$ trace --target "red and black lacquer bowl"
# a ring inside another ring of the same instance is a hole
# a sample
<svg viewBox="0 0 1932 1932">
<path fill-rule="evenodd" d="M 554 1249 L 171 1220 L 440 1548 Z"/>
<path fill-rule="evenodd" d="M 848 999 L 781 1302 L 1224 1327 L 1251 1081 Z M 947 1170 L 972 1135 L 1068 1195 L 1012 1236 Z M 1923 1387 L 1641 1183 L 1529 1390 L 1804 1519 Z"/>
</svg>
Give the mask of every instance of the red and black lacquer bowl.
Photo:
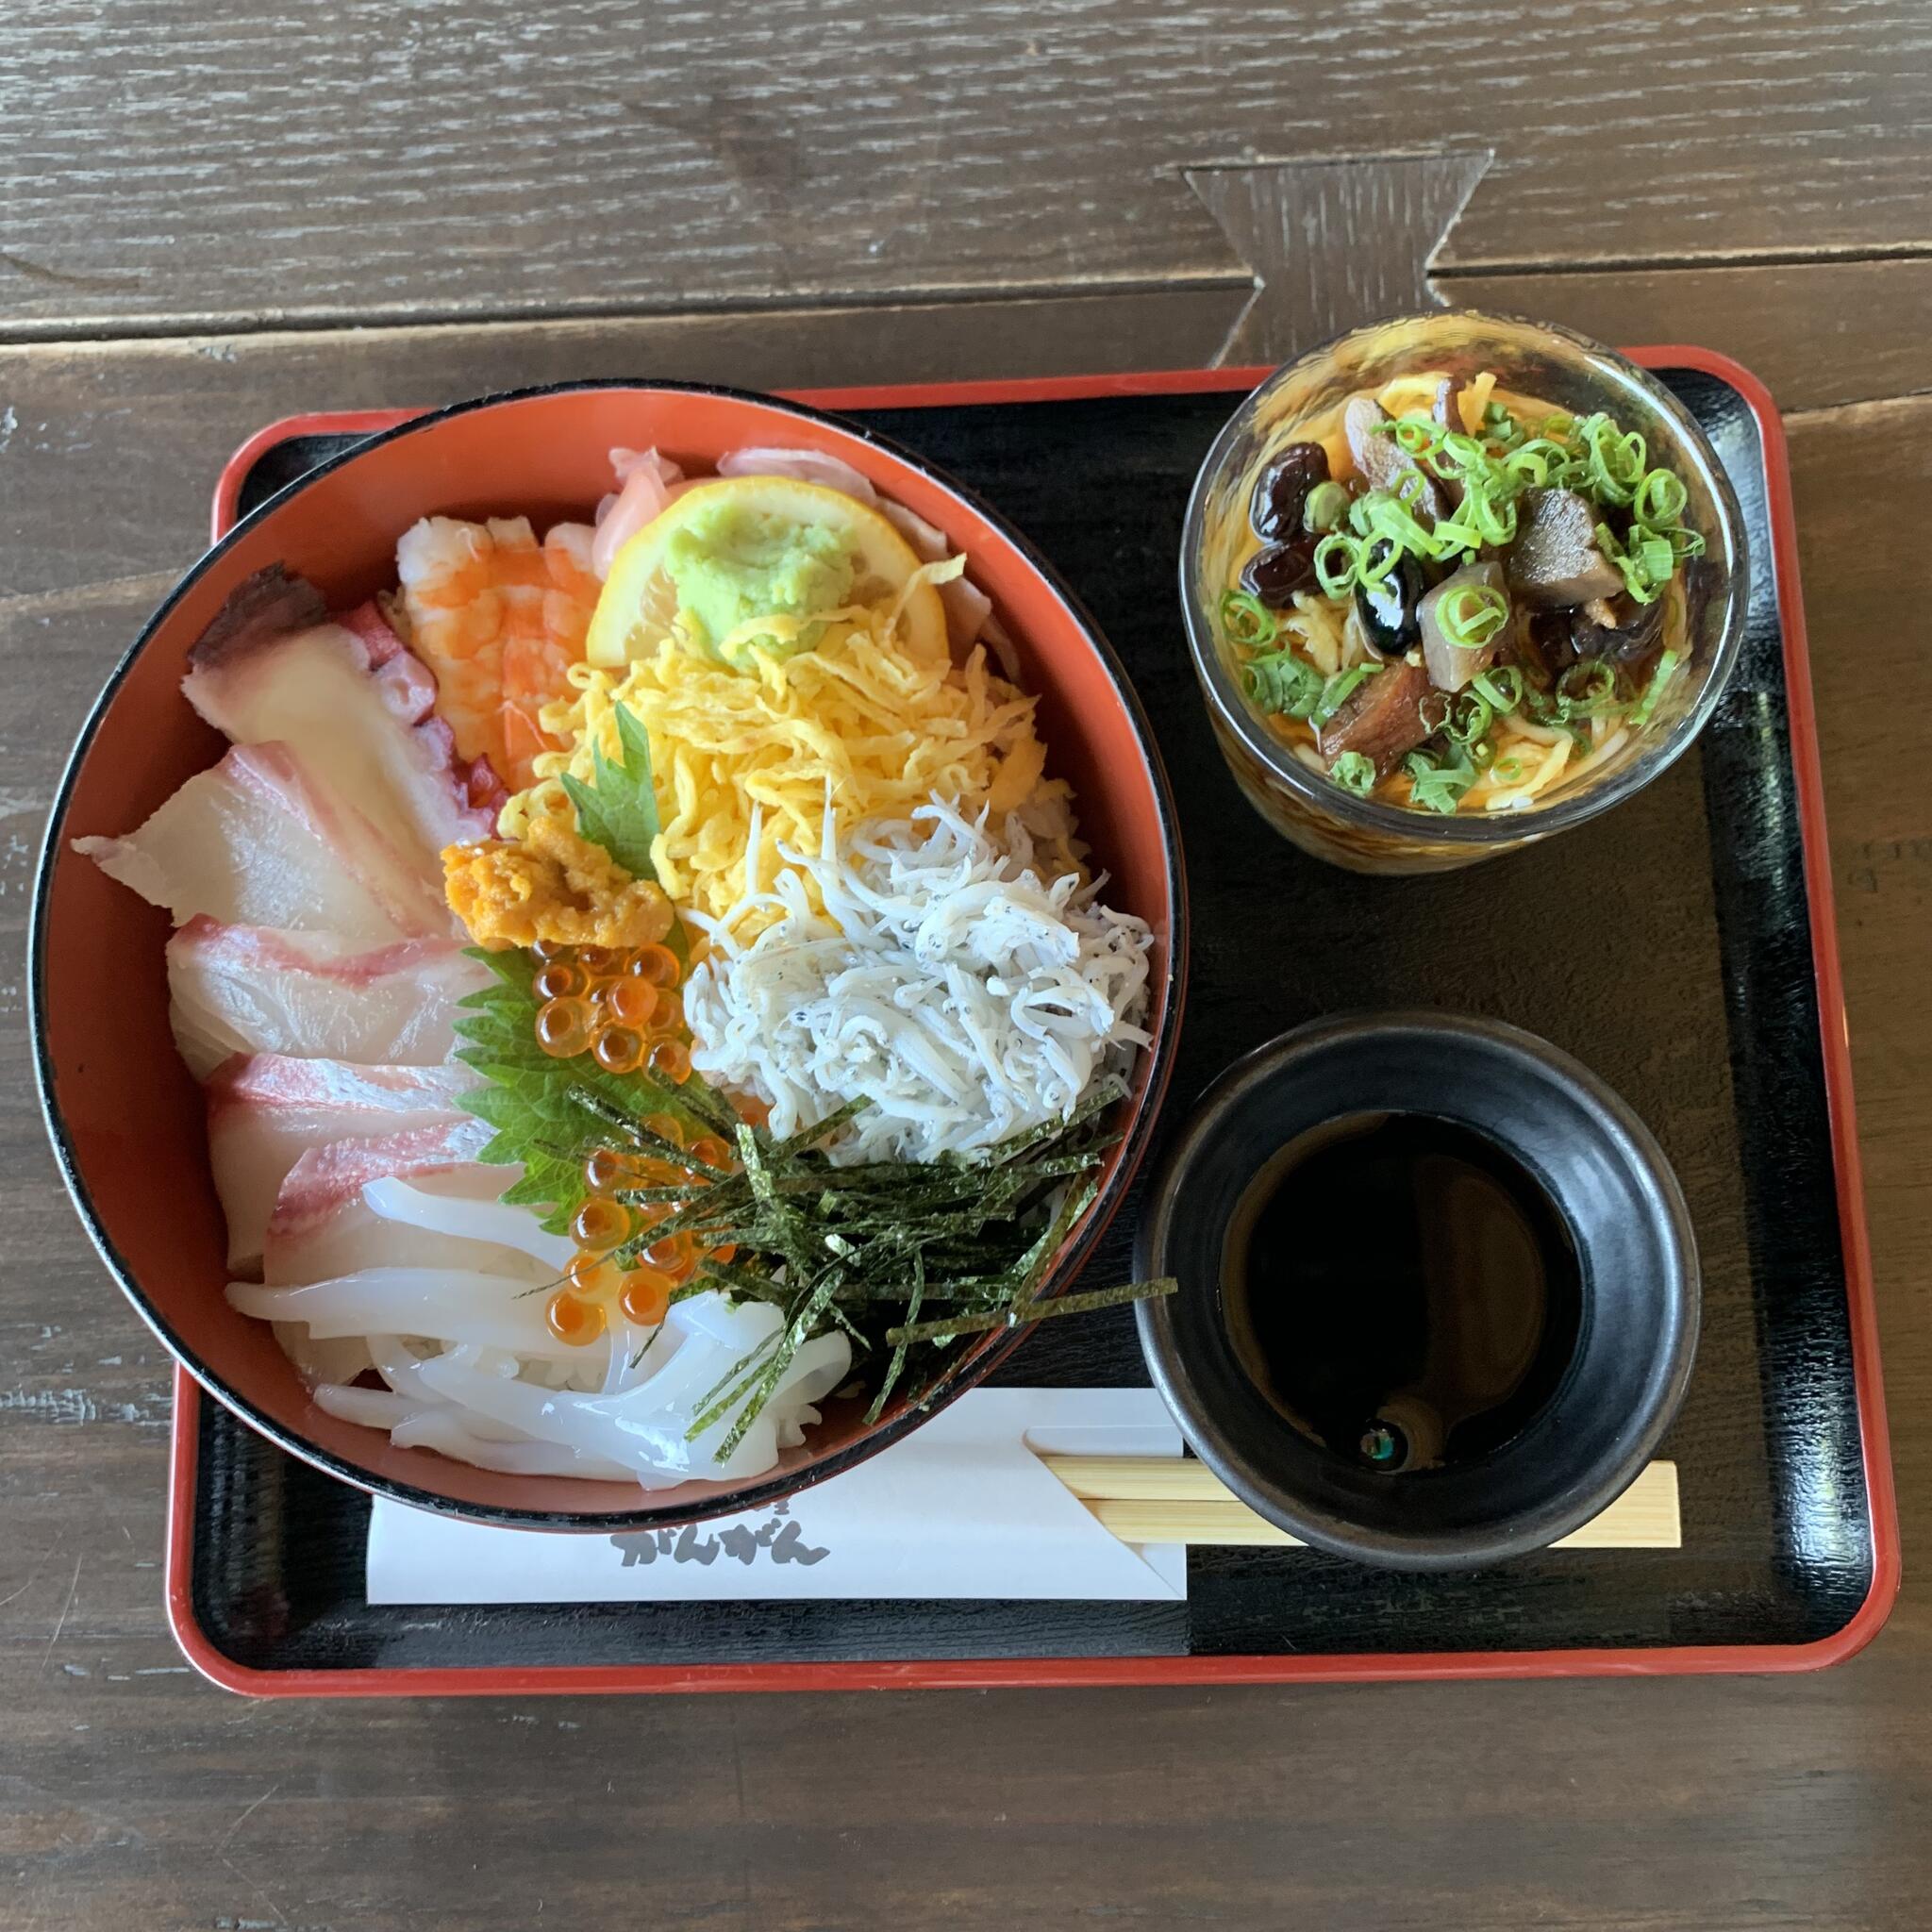
<svg viewBox="0 0 1932 1932">
<path fill-rule="evenodd" d="M 765 1504 L 869 1457 L 924 1419 L 902 1401 L 868 1429 L 861 1402 L 831 1403 L 824 1424 L 765 1476 L 739 1485 L 697 1483 L 648 1493 L 620 1484 L 497 1474 L 390 1443 L 387 1437 L 317 1409 L 267 1324 L 241 1316 L 225 1300 L 224 1223 L 208 1167 L 201 1094 L 170 1041 L 163 955 L 167 918 L 72 852 L 75 837 L 129 832 L 224 746 L 179 693 L 188 651 L 229 594 L 249 574 L 276 561 L 316 583 L 338 608 L 392 583 L 396 536 L 422 515 L 584 517 L 608 485 L 610 448 L 655 446 L 699 470 L 735 446 L 785 444 L 841 457 L 962 547 L 1014 642 L 1055 771 L 1074 783 L 1083 836 L 1112 878 L 1109 900 L 1146 918 L 1156 933 L 1150 1031 L 1100 1194 L 1054 1260 L 1047 1293 L 1070 1282 L 1119 1204 L 1150 1135 L 1178 1028 L 1185 945 L 1185 891 L 1173 801 L 1144 715 L 1112 651 L 1055 570 L 985 504 L 899 446 L 804 406 L 713 388 L 639 383 L 569 386 L 486 398 L 426 415 L 361 443 L 283 491 L 242 522 L 182 578 L 115 671 L 81 734 L 56 802 L 37 883 L 31 954 L 31 1000 L 38 1074 L 50 1136 L 81 1216 L 114 1277 L 166 1346 L 211 1394 L 292 1454 L 367 1490 L 468 1518 L 541 1527 L 601 1531 L 669 1524 Z M 1019 1339 L 1008 1331 L 977 1340 L 945 1387 L 949 1396 L 983 1378 Z"/>
</svg>

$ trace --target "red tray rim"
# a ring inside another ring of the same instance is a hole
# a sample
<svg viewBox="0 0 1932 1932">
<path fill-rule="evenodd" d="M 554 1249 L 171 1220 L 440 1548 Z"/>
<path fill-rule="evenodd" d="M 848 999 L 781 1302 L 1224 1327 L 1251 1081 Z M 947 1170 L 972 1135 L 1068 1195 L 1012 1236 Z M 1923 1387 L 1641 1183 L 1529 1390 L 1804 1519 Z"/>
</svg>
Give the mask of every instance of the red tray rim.
<svg viewBox="0 0 1932 1932">
<path fill-rule="evenodd" d="M 338 1697 L 489 1695 L 1227 1684 L 1793 1673 L 1823 1669 L 1857 1655 L 1882 1628 L 1901 1586 L 1901 1557 L 1860 1164 L 1787 444 L 1775 404 L 1763 382 L 1729 356 L 1691 344 L 1655 344 L 1622 352 L 1646 368 L 1691 368 L 1729 384 L 1752 409 L 1762 443 L 1785 673 L 1850 1321 L 1854 1375 L 1873 1536 L 1873 1581 L 1859 1608 L 1838 1632 L 1807 1643 L 1441 1653 L 801 1661 L 735 1664 L 654 1664 L 262 1670 L 243 1665 L 220 1651 L 196 1619 L 192 1589 L 193 1521 L 201 1390 L 182 1369 L 175 1374 L 165 1566 L 167 1617 L 189 1663 L 217 1686 L 243 1695 Z M 1273 373 L 1269 365 L 785 391 L 783 396 L 824 409 L 909 408 L 1246 391 Z M 402 409 L 293 414 L 264 425 L 239 447 L 222 471 L 211 509 L 216 541 L 234 525 L 245 476 L 267 449 L 299 435 L 379 433 L 425 411 Z"/>
</svg>

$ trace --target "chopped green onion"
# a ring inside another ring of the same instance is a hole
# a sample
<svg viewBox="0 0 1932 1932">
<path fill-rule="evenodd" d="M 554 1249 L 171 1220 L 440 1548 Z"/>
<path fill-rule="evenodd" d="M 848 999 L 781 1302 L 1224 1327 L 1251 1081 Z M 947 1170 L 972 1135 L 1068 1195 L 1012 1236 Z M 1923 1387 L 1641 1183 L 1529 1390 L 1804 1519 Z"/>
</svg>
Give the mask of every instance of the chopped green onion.
<svg viewBox="0 0 1932 1932">
<path fill-rule="evenodd" d="M 1384 666 L 1377 663 L 1363 663 L 1340 672 L 1326 680 L 1311 711 L 1307 714 L 1309 722 L 1318 731 L 1331 720 L 1342 705 L 1368 677 L 1380 672 Z"/>
<path fill-rule="evenodd" d="M 1513 666 L 1502 666 L 1478 674 L 1472 681 L 1472 686 L 1499 714 L 1513 711 L 1522 703 L 1524 688 L 1522 671 Z"/>
<path fill-rule="evenodd" d="M 1462 796 L 1475 781 L 1478 772 L 1467 761 L 1450 765 L 1439 765 L 1425 753 L 1418 751 L 1408 755 L 1404 766 L 1411 779 L 1411 803 L 1420 808 L 1447 815 L 1455 812 Z"/>
<path fill-rule="evenodd" d="M 1613 419 L 1599 410 L 1577 426 L 1573 440 L 1582 444 L 1585 483 L 1598 502 L 1622 507 L 1630 505 L 1645 474 L 1646 447 L 1643 436 L 1638 431 L 1620 432 Z"/>
<path fill-rule="evenodd" d="M 1584 659 L 1569 667 L 1557 679 L 1556 688 L 1558 712 L 1563 719 L 1599 715 L 1617 704 L 1617 674 L 1615 668 L 1603 658 Z"/>
<path fill-rule="evenodd" d="M 1321 673 L 1289 648 L 1249 658 L 1239 667 L 1241 682 L 1248 700 L 1264 713 L 1307 717 L 1322 695 L 1323 680 Z"/>
<path fill-rule="evenodd" d="M 1575 432 L 1576 420 L 1571 413 L 1557 409 L 1546 417 L 1540 427 L 1539 435 L 1561 443 L 1568 442 Z"/>
<path fill-rule="evenodd" d="M 1457 744 L 1467 746 L 1485 737 L 1493 722 L 1494 711 L 1486 697 L 1472 688 L 1457 693 L 1452 701 L 1448 719 L 1442 728 L 1449 739 Z"/>
<path fill-rule="evenodd" d="M 1377 432 L 1391 436 L 1404 453 L 1413 458 L 1420 456 L 1431 448 L 1439 427 L 1429 417 L 1408 414 L 1393 421 L 1375 425 Z"/>
<path fill-rule="evenodd" d="M 1657 468 L 1647 472 L 1639 483 L 1632 500 L 1633 518 L 1640 523 L 1658 528 L 1677 524 L 1688 501 L 1688 491 L 1680 478 L 1668 469 Z"/>
<path fill-rule="evenodd" d="M 1667 648 L 1661 655 L 1650 681 L 1627 721 L 1632 729 L 1640 730 L 1648 724 L 1664 691 L 1674 677 L 1681 662 L 1680 653 Z"/>
<path fill-rule="evenodd" d="M 1517 511 L 1506 483 L 1499 487 L 1493 474 L 1469 476 L 1463 483 L 1463 500 L 1453 514 L 1438 523 L 1433 533 L 1439 555 L 1446 558 L 1457 554 L 1474 555 L 1486 546 L 1500 546 L 1514 541 L 1517 531 Z"/>
<path fill-rule="evenodd" d="M 1436 621 L 1450 642 L 1463 649 L 1477 649 L 1489 644 L 1508 623 L 1509 606 L 1506 593 L 1491 585 L 1472 583 L 1457 587 L 1437 602 Z"/>
<path fill-rule="evenodd" d="M 1557 677 L 1553 695 L 1526 692 L 1524 707 L 1538 721 L 1568 731 L 1580 741 L 1578 722 L 1621 711 L 1624 701 L 1620 696 L 1617 672 L 1604 659 L 1585 659 L 1570 667 Z"/>
<path fill-rule="evenodd" d="M 1542 488 L 1559 485 L 1571 475 L 1575 459 L 1564 446 L 1545 435 L 1525 441 L 1504 458 L 1501 466 L 1506 476 L 1518 480 L 1525 487 Z"/>
<path fill-rule="evenodd" d="M 1273 643 L 1277 634 L 1278 626 L 1275 617 L 1252 593 L 1237 589 L 1228 589 L 1222 593 L 1220 614 L 1224 633 L 1231 643 L 1247 649 L 1258 649 Z"/>
<path fill-rule="evenodd" d="M 1492 775 L 1505 786 L 1516 783 L 1525 774 L 1522 759 L 1513 755 L 1495 760 L 1492 769 Z"/>
<path fill-rule="evenodd" d="M 1479 440 L 1457 431 L 1446 431 L 1441 435 L 1430 453 L 1429 461 L 1438 475 L 1453 481 L 1472 476 L 1485 476 L 1493 468 L 1493 460 Z"/>
<path fill-rule="evenodd" d="M 1304 507 L 1304 525 L 1308 532 L 1336 530 L 1346 517 L 1351 498 L 1346 486 L 1333 479 L 1317 484 L 1309 492 Z"/>
<path fill-rule="evenodd" d="M 1626 591 L 1638 604 L 1654 604 L 1675 566 L 1671 542 L 1639 525 L 1633 526 L 1627 549 L 1607 524 L 1598 524 L 1594 531 L 1598 547 L 1622 575 Z"/>
<path fill-rule="evenodd" d="M 1633 529 L 1633 549 L 1646 576 L 1660 588 L 1669 578 L 1674 568 L 1674 551 L 1669 540 L 1640 525 Z"/>
<path fill-rule="evenodd" d="M 1434 560 L 1443 553 L 1431 533 L 1421 524 L 1407 501 L 1395 491 L 1374 491 L 1352 502 L 1349 518 L 1352 528 L 1363 539 L 1378 540 L 1385 547 L 1379 556 L 1372 549 L 1359 573 L 1359 580 L 1365 584 L 1379 580 L 1394 567 L 1401 552 Z M 1419 473 L 1409 473 L 1424 484 Z"/>
<path fill-rule="evenodd" d="M 1335 784 L 1355 795 L 1365 796 L 1372 791 L 1376 781 L 1375 766 L 1371 759 L 1359 752 L 1346 751 L 1337 757 L 1330 767 L 1329 775 Z"/>
<path fill-rule="evenodd" d="M 1365 558 L 1365 546 L 1355 538 L 1337 532 L 1324 537 L 1313 552 L 1313 565 L 1320 587 L 1326 595 L 1338 598 L 1346 596 L 1360 576 Z"/>
<path fill-rule="evenodd" d="M 1486 405 L 1482 422 L 1482 433 L 1486 441 L 1508 450 L 1524 441 L 1524 431 L 1523 426 L 1504 405 L 1491 400 Z"/>
</svg>

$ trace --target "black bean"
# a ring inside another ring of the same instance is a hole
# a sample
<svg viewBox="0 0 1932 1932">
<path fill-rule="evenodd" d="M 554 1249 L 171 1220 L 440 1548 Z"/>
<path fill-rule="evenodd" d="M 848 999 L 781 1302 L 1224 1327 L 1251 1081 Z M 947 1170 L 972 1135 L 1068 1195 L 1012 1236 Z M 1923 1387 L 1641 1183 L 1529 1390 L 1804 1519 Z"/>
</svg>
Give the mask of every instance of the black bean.
<svg viewBox="0 0 1932 1932">
<path fill-rule="evenodd" d="M 1313 588 L 1316 582 L 1313 558 L 1320 535 L 1306 532 L 1291 541 L 1269 543 L 1253 557 L 1241 574 L 1241 586 L 1272 609 L 1288 608 L 1296 592 Z"/>
<path fill-rule="evenodd" d="M 1257 480 L 1251 498 L 1251 525 L 1256 534 L 1267 541 L 1291 539 L 1303 531 L 1305 505 L 1309 491 L 1318 484 L 1330 479 L 1326 449 L 1318 442 L 1300 442 L 1289 445 Z"/>
<path fill-rule="evenodd" d="M 1406 552 L 1374 590 L 1359 586 L 1356 592 L 1356 607 L 1367 642 L 1375 654 L 1383 658 L 1400 656 L 1421 641 L 1418 608 L 1428 588 L 1423 566 L 1415 557 Z"/>
</svg>

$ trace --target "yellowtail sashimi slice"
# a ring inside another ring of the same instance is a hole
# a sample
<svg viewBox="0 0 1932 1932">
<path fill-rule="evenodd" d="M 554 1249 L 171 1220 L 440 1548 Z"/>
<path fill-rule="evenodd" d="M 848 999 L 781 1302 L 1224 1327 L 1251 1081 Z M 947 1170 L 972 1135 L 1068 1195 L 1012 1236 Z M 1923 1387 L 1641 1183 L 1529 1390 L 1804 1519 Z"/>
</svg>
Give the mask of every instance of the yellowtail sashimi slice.
<svg viewBox="0 0 1932 1932">
<path fill-rule="evenodd" d="M 304 1153 L 338 1141 L 390 1134 L 412 1128 L 468 1126 L 474 1136 L 471 1158 L 488 1139 L 488 1129 L 461 1115 L 457 1097 L 476 1078 L 467 1067 L 354 1066 L 336 1061 L 259 1055 L 229 1062 L 216 1072 L 207 1085 L 210 1168 L 227 1219 L 230 1270 L 250 1273 L 261 1262 L 267 1229 L 284 1181 Z"/>
<path fill-rule="evenodd" d="M 192 1071 L 202 1079 L 234 1054 L 266 1053 L 377 1064 L 440 1065 L 450 1057 L 457 1003 L 490 981 L 489 970 L 467 957 L 456 941 L 439 938 L 407 940 L 369 950 L 353 945 L 335 934 L 221 924 L 198 915 L 173 935 L 166 951 L 173 1024 L 177 1046 Z"/>
<path fill-rule="evenodd" d="M 200 914 L 222 924 L 328 932 L 360 947 L 453 931 L 438 879 L 406 858 L 367 817 L 319 781 L 285 744 L 232 748 L 218 765 L 191 778 L 135 832 L 124 838 L 77 838 L 74 846 L 114 878 L 169 911 L 178 925 Z"/>
</svg>

